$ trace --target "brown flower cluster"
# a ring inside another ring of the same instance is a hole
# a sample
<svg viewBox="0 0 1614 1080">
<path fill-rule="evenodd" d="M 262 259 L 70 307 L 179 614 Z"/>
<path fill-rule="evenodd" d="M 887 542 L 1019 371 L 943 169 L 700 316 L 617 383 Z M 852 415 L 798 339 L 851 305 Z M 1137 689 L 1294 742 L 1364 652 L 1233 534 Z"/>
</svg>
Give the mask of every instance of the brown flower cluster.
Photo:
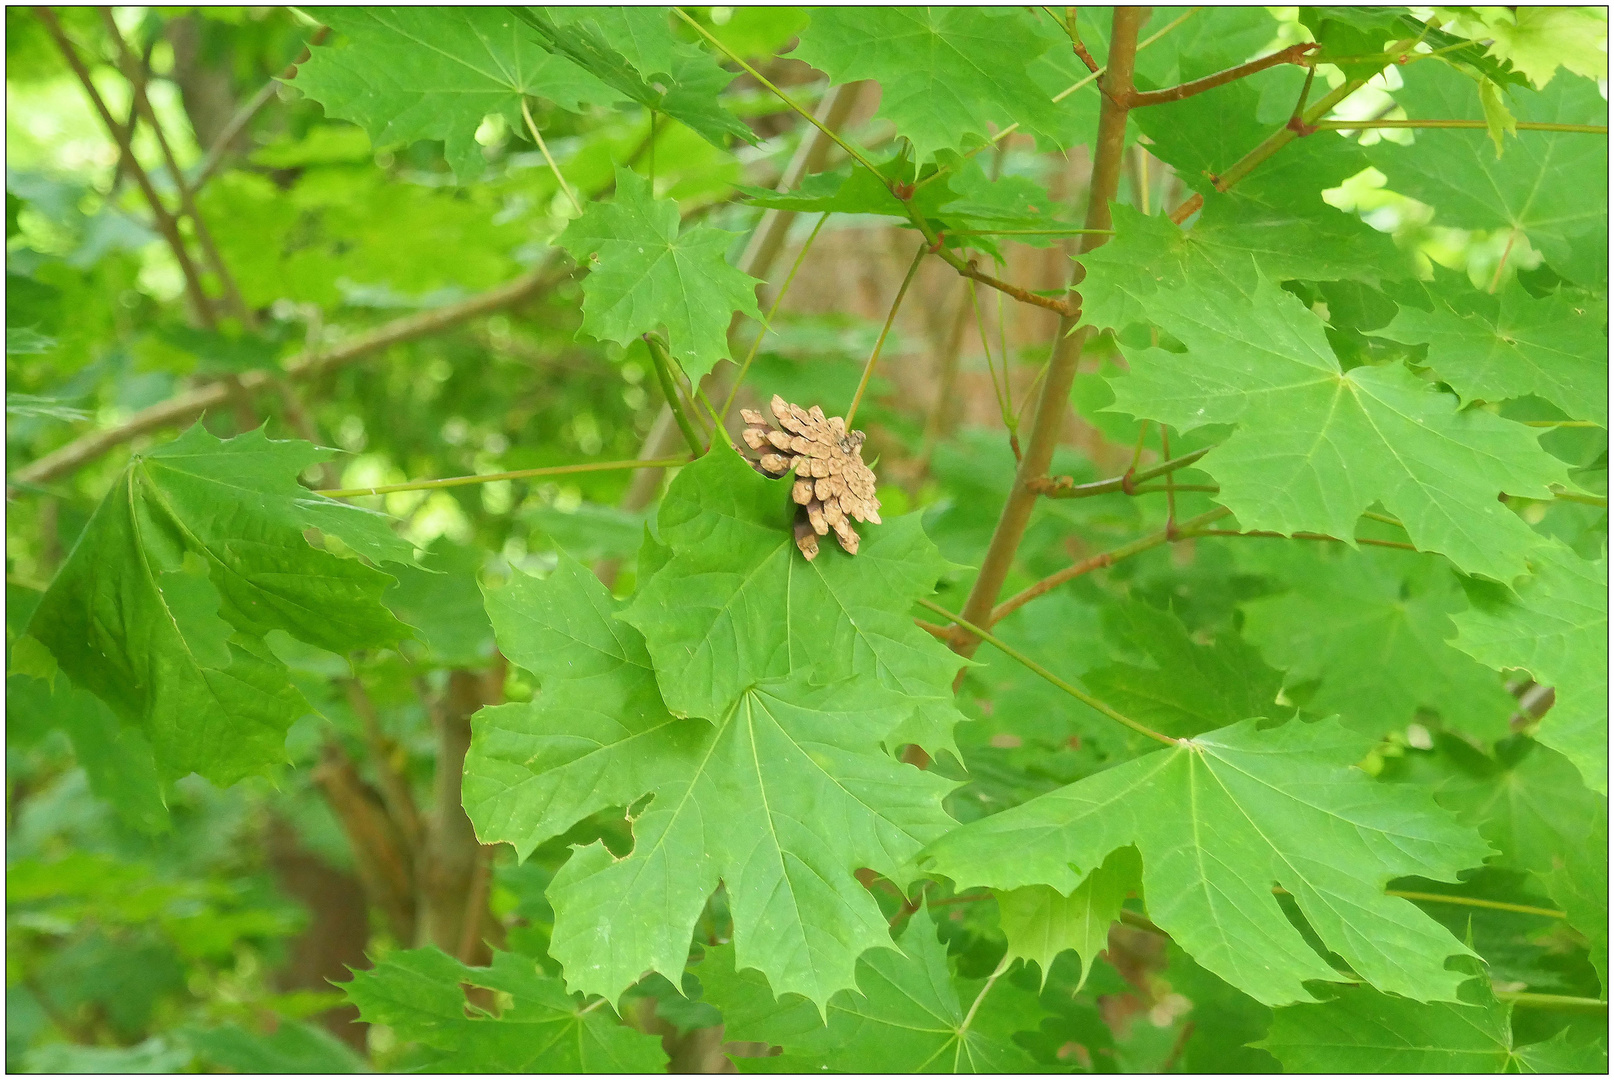
<svg viewBox="0 0 1614 1080">
<path fill-rule="evenodd" d="M 860 452 L 866 436 L 861 431 L 848 431 L 841 417 L 827 417 L 817 405 L 805 410 L 775 395 L 769 405 L 781 428 L 773 427 L 761 412 L 742 408 L 741 414 L 748 426 L 741 434 L 749 448 L 762 452 L 755 466 L 767 476 L 778 478 L 794 469 L 797 476 L 791 495 L 798 507 L 795 534 L 797 546 L 810 562 L 818 553 L 818 538 L 833 529 L 841 546 L 852 555 L 858 552 L 859 536 L 852 526 L 851 519 L 880 524 L 874 474 L 862 461 Z"/>
</svg>

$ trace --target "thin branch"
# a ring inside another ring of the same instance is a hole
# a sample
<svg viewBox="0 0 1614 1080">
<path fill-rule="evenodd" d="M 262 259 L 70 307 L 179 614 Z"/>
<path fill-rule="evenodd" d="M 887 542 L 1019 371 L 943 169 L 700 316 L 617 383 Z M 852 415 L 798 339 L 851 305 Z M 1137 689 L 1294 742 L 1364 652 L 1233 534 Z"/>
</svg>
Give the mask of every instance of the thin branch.
<svg viewBox="0 0 1614 1080">
<path fill-rule="evenodd" d="M 101 121 L 116 143 L 129 172 L 135 179 L 152 211 L 156 227 L 173 253 L 183 275 L 187 296 L 198 318 L 207 329 L 216 328 L 216 321 L 211 302 L 202 287 L 200 276 L 180 235 L 176 221 L 163 204 L 150 178 L 135 156 L 130 135 L 111 114 L 79 55 L 50 8 L 41 6 L 33 9 L 57 45 L 85 91 Z"/>
<path fill-rule="evenodd" d="M 646 462 L 638 459 L 534 468 L 530 469 L 438 479 L 423 480 L 366 488 L 356 488 L 314 491 L 314 494 L 335 498 L 347 498 L 380 495 L 402 491 L 429 490 L 499 481 L 649 467 L 661 468 L 687 465 L 693 458 L 683 456 Z"/>
<path fill-rule="evenodd" d="M 309 380 L 399 343 L 427 336 L 469 319 L 505 308 L 551 287 L 570 274 L 552 257 L 546 264 L 518 278 L 460 302 L 400 318 L 338 344 L 305 351 L 293 357 L 279 374 L 257 369 L 241 374 L 237 383 L 219 380 L 193 389 L 142 410 L 119 426 L 86 434 L 15 472 L 9 484 L 20 487 L 39 485 L 72 472 L 115 447 L 156 430 L 190 421 L 209 409 L 228 403 L 237 394 L 258 392 L 280 378 L 295 382 Z"/>
<path fill-rule="evenodd" d="M 962 617 L 973 623 L 990 623 L 997 598 L 1009 573 L 1038 496 L 1029 484 L 1046 476 L 1069 409 L 1069 396 L 1080 355 L 1092 327 L 1077 327 L 1077 313 L 1067 312 L 1058 324 L 1027 447 L 977 577 L 965 605 Z M 1131 93 L 1139 29 L 1148 16 L 1147 8 L 1117 7 L 1114 11 L 1108 61 L 1104 82 L 1107 92 L 1102 98 L 1085 227 L 1097 230 L 1111 229 L 1110 202 L 1117 192 L 1124 150 L 1128 110 L 1122 103 Z M 979 640 L 961 633 L 952 639 L 953 648 L 963 656 L 973 655 Z M 1105 241 L 1102 234 L 1082 238 L 1081 252 L 1091 251 Z"/>
<path fill-rule="evenodd" d="M 381 729 L 377 709 L 358 678 L 345 680 L 348 700 L 355 713 L 360 717 L 366 740 L 378 775 L 383 803 L 398 829 L 411 858 L 417 855 L 424 833 L 418 810 L 406 780 L 393 765 L 394 746 Z"/>
<path fill-rule="evenodd" d="M 1212 176 L 1213 187 L 1219 192 L 1225 192 L 1245 177 L 1259 165 L 1291 142 L 1314 129 L 1318 122 L 1339 103 L 1366 85 L 1372 76 L 1349 79 L 1322 99 L 1300 120 L 1294 117 L 1219 176 Z M 1203 206 L 1203 195 L 1196 192 L 1168 215 L 1173 222 L 1180 225 Z M 1405 39 L 1396 44 L 1386 55 L 1387 59 L 1404 55 L 1418 39 Z"/>
<path fill-rule="evenodd" d="M 1031 482 L 1029 486 L 1038 494 L 1052 499 L 1074 499 L 1126 491 L 1128 487 L 1190 466 L 1206 455 L 1214 447 L 1206 447 L 1139 472 L 1129 471 L 1126 475 L 1080 485 L 1074 483 L 1072 477 L 1044 478 Z"/>
<path fill-rule="evenodd" d="M 832 213 L 826 211 L 820 217 L 801 249 L 785 280 L 781 286 L 759 328 L 758 333 L 735 378 L 718 417 L 726 417 L 733 406 L 736 397 L 767 333 L 771 330 L 772 322 L 814 242 Z"/>
<path fill-rule="evenodd" d="M 1115 549 L 1080 560 L 1035 583 L 991 610 L 988 625 L 994 625 L 1018 608 L 1068 581 L 1093 571 L 1109 567 L 1120 561 L 1158 546 L 1203 534 L 1188 531 L 1230 514 L 1230 510 L 1220 507 L 1181 524 L 1174 529 L 1163 529 Z"/>
<path fill-rule="evenodd" d="M 478 847 L 470 885 L 465 898 L 465 909 L 461 924 L 461 932 L 455 955 L 462 963 L 469 964 L 474 961 L 476 950 L 482 939 L 482 925 L 488 914 L 488 899 L 491 882 L 492 862 L 492 849 L 486 844 Z"/>
<path fill-rule="evenodd" d="M 529 131 L 556 179 L 559 186 L 580 217 L 584 212 L 583 207 L 573 190 L 567 182 L 549 150 L 533 119 L 526 96 L 522 95 L 521 109 L 524 120 Z M 653 156 L 652 158 L 652 184 L 653 182 Z M 652 155 L 654 136 L 652 133 Z"/>
<path fill-rule="evenodd" d="M 648 348 L 667 403 L 682 434 L 692 453 L 698 456 L 705 451 L 704 442 L 696 431 L 683 405 L 672 369 L 673 363 L 664 346 L 655 335 L 647 333 L 641 336 Z"/>
<path fill-rule="evenodd" d="M 847 430 L 851 429 L 855 415 L 868 385 L 890 330 L 911 284 L 927 251 L 927 246 L 922 242 L 916 251 L 905 276 L 889 310 L 888 315 L 869 358 L 865 364 L 861 377 L 844 419 Z"/>
<path fill-rule="evenodd" d="M 310 59 L 312 47 L 322 44 L 331 32 L 329 26 L 320 26 L 311 37 L 296 59 L 281 72 L 279 76 L 270 78 L 262 88 L 233 114 L 213 142 L 191 182 L 192 192 L 199 191 L 211 178 L 222 163 L 231 145 L 245 127 L 268 102 L 274 99 L 281 84 L 294 78 L 300 65 Z"/>
<path fill-rule="evenodd" d="M 1104 702 L 1067 682 L 982 628 L 926 598 L 920 597 L 916 603 L 947 619 L 977 638 L 987 642 L 1049 682 L 1097 711 L 1137 732 L 1169 746 L 1177 746 L 1179 741 L 1147 727 L 1125 716 Z"/>
<path fill-rule="evenodd" d="M 1321 120 L 1309 126 L 1316 131 L 1349 131 L 1379 129 L 1464 129 L 1487 130 L 1487 121 L 1451 119 L 1420 120 L 1408 119 L 1399 120 L 1381 119 L 1356 121 L 1333 121 Z M 1608 126 L 1597 125 L 1517 121 L 1516 128 L 1520 130 L 1608 135 Z"/>
<path fill-rule="evenodd" d="M 1274 53 L 1196 80 L 1161 90 L 1133 93 L 1128 104 L 1133 108 L 1146 107 L 1179 101 L 1279 65 L 1296 63 L 1309 52 L 1319 47 L 1317 42 L 1307 42 L 1293 45 Z"/>
<path fill-rule="evenodd" d="M 710 44 L 788 106 L 817 128 L 851 157 L 866 168 L 889 187 L 889 183 L 860 151 L 792 99 L 738 55 L 731 50 L 680 7 L 674 6 L 671 10 Z"/>
<path fill-rule="evenodd" d="M 104 25 L 118 55 L 119 65 L 130 84 L 135 108 L 152 131 L 177 192 L 182 212 L 191 220 L 196 239 L 210 268 L 218 279 L 231 309 L 249 330 L 256 326 L 256 317 L 242 295 L 234 277 L 223 260 L 212 235 L 198 209 L 191 188 L 179 166 L 165 131 L 149 101 L 144 80 L 140 76 L 138 59 L 129 48 L 113 18 L 111 8 L 101 6 L 99 10 Z"/>
</svg>

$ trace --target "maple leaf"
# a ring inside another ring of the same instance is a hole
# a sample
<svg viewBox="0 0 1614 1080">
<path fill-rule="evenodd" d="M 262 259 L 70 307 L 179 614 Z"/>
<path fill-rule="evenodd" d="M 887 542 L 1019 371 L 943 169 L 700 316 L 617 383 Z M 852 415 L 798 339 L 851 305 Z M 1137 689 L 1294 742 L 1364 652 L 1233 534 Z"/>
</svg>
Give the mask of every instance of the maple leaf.
<svg viewBox="0 0 1614 1080">
<path fill-rule="evenodd" d="M 583 331 L 595 337 L 627 345 L 645 333 L 666 328 L 669 353 L 680 362 L 687 377 L 697 382 L 728 354 L 727 331 L 734 311 L 760 319 L 754 290 L 759 281 L 730 265 L 724 255 L 735 235 L 702 224 L 680 232 L 677 202 L 654 198 L 649 180 L 618 166 L 615 198 L 609 203 L 592 203 L 556 241 L 590 271 L 583 283 Z"/>
<path fill-rule="evenodd" d="M 755 146 L 760 140 L 750 127 L 719 104 L 718 95 L 735 78 L 699 47 L 681 41 L 672 33 L 667 7 L 531 7 L 514 11 L 550 50 L 566 57 L 631 100 L 680 121 L 718 148 L 725 148 L 731 135 Z"/>
<path fill-rule="evenodd" d="M 1010 9 L 950 7 L 828 8 L 817 10 L 793 56 L 827 73 L 835 84 L 878 78 L 883 94 L 877 115 L 890 120 L 914 148 L 914 164 L 928 163 L 940 150 L 959 150 L 985 141 L 993 131 L 1016 121 L 1032 130 L 1054 135 L 1061 127 L 1056 107 L 1028 73 L 1028 64 L 1053 44 L 1049 37 L 1027 30 L 1028 14 Z"/>
<path fill-rule="evenodd" d="M 1607 989 L 1609 925 L 1608 889 L 1607 798 L 1588 790 L 1575 766 L 1561 754 L 1522 737 L 1497 746 L 1496 756 L 1466 755 L 1454 762 L 1453 776 L 1443 779 L 1436 792 L 1439 803 L 1452 809 L 1500 851 L 1495 864 L 1532 873 L 1565 912 L 1569 923 L 1589 939 L 1591 961 Z M 1585 823 L 1596 823 L 1589 834 Z"/>
<path fill-rule="evenodd" d="M 1493 672 L 1450 646 L 1451 615 L 1466 608 L 1461 586 L 1450 568 L 1429 556 L 1365 547 L 1356 552 L 1334 550 L 1331 544 L 1288 550 L 1275 546 L 1245 555 L 1244 566 L 1275 572 L 1288 585 L 1288 592 L 1245 602 L 1243 632 L 1271 662 L 1287 670 L 1290 685 L 1318 678 L 1321 683 L 1305 704 L 1312 713 L 1338 713 L 1349 727 L 1375 737 L 1406 728 L 1421 707 L 1437 711 L 1448 728 L 1492 740 L 1508 735 L 1507 721 L 1518 705 Z"/>
<path fill-rule="evenodd" d="M 1608 189 L 1607 152 L 1599 137 L 1577 132 L 1518 131 L 1499 160 L 1482 132 L 1457 129 L 1422 129 L 1411 147 L 1382 141 L 1367 149 L 1368 158 L 1386 175 L 1390 189 L 1434 206 L 1436 223 L 1472 229 L 1520 229 L 1560 275 L 1591 285 L 1607 281 L 1607 211 L 1601 202 L 1586 195 Z M 1485 118 L 1473 81 L 1444 64 L 1420 64 L 1401 69 L 1405 85 L 1395 96 L 1412 117 L 1481 120 Z M 1607 105 L 1593 81 L 1564 74 L 1540 92 L 1510 87 L 1506 102 L 1518 121 L 1606 124 Z"/>
<path fill-rule="evenodd" d="M 1113 381 L 1116 411 L 1172 424 L 1185 431 L 1209 424 L 1236 423 L 1239 430 L 1196 465 L 1222 486 L 1216 500 L 1233 511 L 1245 528 L 1280 532 L 1317 531 L 1352 542 L 1357 518 L 1376 500 L 1401 521 L 1417 549 L 1442 552 L 1464 571 L 1507 581 L 1525 570 L 1525 554 L 1543 540 L 1497 498 L 1498 491 L 1540 500 L 1554 497 L 1550 484 L 1568 484 L 1567 467 L 1542 450 L 1532 430 L 1477 410 L 1458 411 L 1456 400 L 1422 383 L 1399 363 L 1342 370 L 1327 341 L 1322 322 L 1298 300 L 1259 274 L 1237 278 L 1195 272 L 1180 287 L 1157 290 L 1146 300 L 1150 320 L 1187 346 L 1187 355 L 1157 349 L 1129 350 L 1130 373 Z"/>
<path fill-rule="evenodd" d="M 1594 563 L 1580 558 L 1556 539 L 1530 554 L 1530 575 L 1515 582 L 1510 596 L 1495 602 L 1481 603 L 1452 617 L 1458 631 L 1452 645 L 1497 670 L 1526 669 L 1540 683 L 1554 687 L 1556 701 L 1542 721 L 1535 737 L 1567 756 L 1580 771 L 1589 788 L 1608 794 L 1608 594 L 1607 557 Z"/>
<path fill-rule="evenodd" d="M 948 565 L 925 535 L 918 515 L 912 513 L 869 529 L 857 557 L 828 549 L 810 564 L 797 553 L 791 528 L 790 478 L 771 480 L 755 472 L 724 439 L 705 456 L 681 471 L 670 486 L 659 513 L 660 538 L 672 551 L 672 559 L 646 582 L 623 617 L 643 631 L 667 705 L 676 715 L 720 718 L 750 684 L 810 669 L 822 682 L 860 676 L 903 695 L 918 708 L 896 737 L 932 750 L 952 749 L 952 726 L 962 718 L 952 703 L 951 680 L 962 662 L 953 652 L 912 624 L 912 601 L 929 594 Z"/>
<path fill-rule="evenodd" d="M 545 975 L 533 958 L 495 950 L 489 967 L 469 967 L 432 946 L 389 953 L 371 969 L 354 971 L 351 981 L 340 984 L 365 1023 L 388 1025 L 401 1040 L 418 1042 L 438 1052 L 436 1057 L 456 1071 L 565 1073 L 588 1072 L 648 1072 L 664 1070 L 667 1059 L 658 1039 L 623 1025 L 609 1010 L 585 1005 L 581 996 L 566 993 L 558 979 Z M 468 985 L 510 996 L 496 1015 L 468 1001 L 464 991 Z"/>
<path fill-rule="evenodd" d="M 1116 848 L 1134 844 L 1143 856 L 1143 891 L 1152 919 L 1207 969 L 1267 1005 L 1310 1000 L 1303 980 L 1340 981 L 1345 977 L 1324 961 L 1289 923 L 1271 889 L 1275 884 L 1287 890 L 1319 939 L 1373 986 L 1420 1000 L 1451 999 L 1464 976 L 1443 968 L 1447 956 L 1472 954 L 1440 925 L 1407 901 L 1383 895 L 1386 880 L 1414 874 L 1443 881 L 1482 861 L 1490 849 L 1469 829 L 1461 827 L 1424 792 L 1390 788 L 1351 768 L 1373 744 L 1330 720 L 1262 729 L 1252 719 L 1157 751 L 958 829 L 927 847 L 917 862 L 922 871 L 948 876 L 959 885 L 1007 889 L 1044 884 L 1067 896 Z"/>
<path fill-rule="evenodd" d="M 521 102 L 524 96 L 543 97 L 574 113 L 587 104 L 610 105 L 624 97 L 567 58 L 553 55 L 531 41 L 531 34 L 509 10 L 496 7 L 381 7 L 327 10 L 320 18 L 350 40 L 348 46 L 316 46 L 291 84 L 324 106 L 328 116 L 351 120 L 363 127 L 377 146 L 426 139 L 443 139 L 447 160 L 462 183 L 480 177 L 487 163 L 474 135 L 485 117 L 498 113 L 515 129 L 522 126 Z"/>
<path fill-rule="evenodd" d="M 1437 295 L 1433 311 L 1403 305 L 1390 323 L 1373 334 L 1408 344 L 1428 344 L 1427 364 L 1468 403 L 1536 395 L 1556 405 L 1571 417 L 1608 423 L 1608 342 L 1605 309 L 1561 291 L 1538 300 L 1512 281 L 1496 295 L 1483 294 L 1452 274 Z"/>
<path fill-rule="evenodd" d="M 799 992 L 820 1003 L 851 984 L 858 955 L 891 942 L 879 906 L 852 873 L 862 866 L 896 878 L 905 859 L 953 825 L 939 803 L 953 783 L 893 760 L 880 747 L 913 707 L 871 679 L 814 688 L 800 678 L 751 684 L 711 720 L 674 718 L 663 706 L 644 640 L 636 629 L 613 615 L 621 606 L 585 568 L 566 557 L 544 582 L 519 576 L 487 601 L 503 653 L 542 678 L 542 692 L 533 703 L 483 709 L 473 720 L 473 742 L 465 766 L 464 803 L 484 842 L 509 841 L 522 856 L 593 812 L 654 796 L 634 819 L 634 851 L 618 860 L 599 843 L 575 850 L 548 890 L 557 915 L 550 953 L 563 963 L 569 986 L 614 998 L 650 969 L 677 980 L 686 962 L 692 928 L 720 879 L 726 885 L 740 961 L 764 971 L 777 992 Z"/>
<path fill-rule="evenodd" d="M 29 623 L 28 633 L 47 647 L 65 674 L 145 731 L 162 776 L 173 779 L 193 771 L 224 785 L 285 760 L 284 732 L 305 710 L 304 701 L 261 636 L 274 628 L 332 652 L 390 646 L 411 633 L 379 601 L 391 577 L 359 561 L 310 547 L 303 530 L 317 528 L 377 561 L 410 562 L 413 548 L 391 532 L 384 516 L 314 495 L 296 483 L 297 473 L 328 455 L 306 442 L 268 440 L 259 429 L 222 442 L 197 425 L 178 439 L 134 458 L 95 512 Z"/>
<path fill-rule="evenodd" d="M 864 957 L 857 966 L 857 989 L 836 993 L 822 1015 L 816 1004 L 793 994 L 775 999 L 756 972 L 736 969 L 736 952 L 728 946 L 707 948 L 704 960 L 693 969 L 702 982 L 703 1000 L 722 1009 L 726 1040 L 763 1042 L 783 1047 L 783 1055 L 768 1065 L 794 1072 L 921 1072 L 990 1073 L 1043 1071 L 1025 1050 L 1011 1039 L 1014 1032 L 1034 1029 L 1043 1012 L 1034 996 L 1002 979 L 964 980 L 949 972 L 948 953 L 927 910 L 915 911 L 900 939 L 901 952 L 881 949 Z"/>
<path fill-rule="evenodd" d="M 1128 893 L 1139 888 L 1141 871 L 1137 850 L 1129 846 L 1115 849 L 1068 897 L 1046 885 L 1030 885 L 1004 892 L 997 896 L 1000 922 L 1007 940 L 1007 955 L 1038 963 L 1045 983 L 1053 960 L 1067 948 L 1076 952 L 1083 966 L 1076 990 L 1084 987 L 1098 953 L 1108 947 L 1110 925 L 1117 920 Z"/>
<path fill-rule="evenodd" d="M 1288 1072 L 1415 1073 L 1596 1072 L 1606 1070 L 1606 1051 L 1595 1047 L 1573 1051 L 1563 1045 L 1563 1033 L 1549 1041 L 1517 1047 L 1511 1024 L 1511 1006 L 1498 1003 L 1487 984 L 1476 981 L 1467 992 L 1475 1003 L 1415 1002 L 1387 996 L 1367 987 L 1344 987 L 1332 1001 L 1275 1010 L 1269 1034 L 1255 1045 L 1276 1057 Z"/>
</svg>

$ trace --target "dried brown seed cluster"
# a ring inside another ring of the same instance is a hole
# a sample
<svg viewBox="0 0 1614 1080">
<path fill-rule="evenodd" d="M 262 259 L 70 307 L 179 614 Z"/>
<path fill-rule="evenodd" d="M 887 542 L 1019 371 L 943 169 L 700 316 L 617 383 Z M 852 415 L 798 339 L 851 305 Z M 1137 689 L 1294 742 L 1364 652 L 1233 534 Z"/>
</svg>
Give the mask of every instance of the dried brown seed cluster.
<svg viewBox="0 0 1614 1080">
<path fill-rule="evenodd" d="M 795 528 L 796 544 L 810 562 L 818 553 L 818 538 L 833 529 L 843 549 L 856 555 L 860 540 L 849 519 L 880 524 L 874 474 L 862 461 L 860 452 L 866 435 L 860 431 L 847 431 L 842 417 L 827 417 L 817 405 L 806 411 L 775 394 L 769 406 L 782 429 L 773 427 L 762 413 L 744 408 L 740 412 L 748 427 L 741 433 L 748 447 L 762 452 L 755 466 L 770 477 L 780 477 L 794 469 L 797 476 L 791 495 L 799 507 Z"/>
</svg>

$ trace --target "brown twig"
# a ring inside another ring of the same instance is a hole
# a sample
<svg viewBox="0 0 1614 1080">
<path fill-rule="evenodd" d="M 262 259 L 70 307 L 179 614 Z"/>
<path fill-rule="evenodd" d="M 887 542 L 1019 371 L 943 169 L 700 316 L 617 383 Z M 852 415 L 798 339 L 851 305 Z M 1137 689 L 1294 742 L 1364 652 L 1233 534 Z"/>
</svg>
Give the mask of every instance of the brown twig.
<svg viewBox="0 0 1614 1080">
<path fill-rule="evenodd" d="M 1031 482 L 1029 486 L 1038 494 L 1052 499 L 1074 499 L 1127 491 L 1129 484 L 1135 490 L 1136 484 L 1188 467 L 1209 453 L 1212 447 L 1206 447 L 1141 471 L 1130 471 L 1125 475 L 1086 484 L 1075 484 L 1072 477 L 1044 478 Z"/>
<path fill-rule="evenodd" d="M 1081 351 L 1091 327 L 1076 328 L 1076 318 L 1067 314 L 1060 319 L 1025 454 L 962 614 L 963 620 L 989 626 L 997 597 L 1009 572 L 1038 496 L 1029 484 L 1046 476 L 1069 406 L 1069 395 Z M 1110 201 L 1117 192 L 1124 150 L 1127 110 L 1121 103 L 1131 91 L 1138 32 L 1149 13 L 1144 7 L 1117 7 L 1113 15 L 1110 52 L 1102 83 L 1111 91 L 1102 100 L 1085 228 L 1110 230 Z M 959 628 L 951 638 L 952 648 L 966 657 L 979 648 L 979 639 Z M 1107 239 L 1102 233 L 1082 237 L 1081 252 L 1092 250 Z"/>
<path fill-rule="evenodd" d="M 116 143 L 130 175 L 134 177 L 153 213 L 155 226 L 170 248 L 183 275 L 187 296 L 199 320 L 208 330 L 217 327 L 211 301 L 202 287 L 200 277 L 180 234 L 176 220 L 162 203 L 149 176 L 134 155 L 131 139 L 132 131 L 126 131 L 111 114 L 82 60 L 51 9 L 41 6 L 33 9 L 64 56 L 106 129 Z"/>
<path fill-rule="evenodd" d="M 353 763 L 338 743 L 329 739 L 322 750 L 321 762 L 310 773 L 349 840 L 359 875 L 372 904 L 385 914 L 394 937 L 399 943 L 413 944 L 416 932 L 415 864 L 380 796 L 361 779 Z"/>
<path fill-rule="evenodd" d="M 1016 609 L 1070 580 L 1095 570 L 1107 568 L 1124 559 L 1164 544 L 1204 534 L 1190 531 L 1232 513 L 1224 508 L 1218 508 L 1183 523 L 1178 529 L 1163 529 L 1115 549 L 1082 559 L 1040 580 L 994 608 L 985 625 L 994 625 Z"/>
<path fill-rule="evenodd" d="M 310 58 L 312 47 L 323 43 L 330 33 L 329 26 L 320 26 L 294 61 L 284 69 L 278 77 L 273 77 L 247 102 L 236 111 L 220 132 L 207 152 L 191 183 L 193 193 L 203 187 L 222 163 L 231 145 L 245 127 L 267 103 L 275 97 L 281 83 L 295 77 L 298 67 Z"/>
<path fill-rule="evenodd" d="M 1319 47 L 1317 42 L 1307 42 L 1289 46 L 1272 54 L 1202 78 L 1157 91 L 1133 92 L 1129 102 L 1131 108 L 1148 107 L 1182 100 L 1281 64 L 1297 63 L 1309 52 Z"/>
<path fill-rule="evenodd" d="M 360 718 L 379 781 L 382 800 L 412 855 L 418 851 L 423 831 L 417 807 L 407 782 L 394 765 L 393 756 L 397 747 L 385 735 L 381 728 L 376 707 L 358 678 L 345 680 L 347 697 L 351 707 Z"/>
<path fill-rule="evenodd" d="M 363 358 L 392 345 L 433 334 L 468 319 L 500 310 L 550 288 L 569 274 L 553 256 L 544 265 L 505 284 L 457 303 L 401 318 L 332 346 L 306 351 L 293 357 L 279 375 L 258 369 L 243 373 L 235 386 L 223 380 L 202 385 L 140 411 L 117 427 L 91 432 L 19 469 L 11 478 L 11 486 L 38 485 L 74 471 L 114 447 L 154 431 L 193 420 L 207 410 L 228 403 L 236 394 L 253 393 L 270 386 L 277 377 L 296 382 L 308 380 Z"/>
</svg>

